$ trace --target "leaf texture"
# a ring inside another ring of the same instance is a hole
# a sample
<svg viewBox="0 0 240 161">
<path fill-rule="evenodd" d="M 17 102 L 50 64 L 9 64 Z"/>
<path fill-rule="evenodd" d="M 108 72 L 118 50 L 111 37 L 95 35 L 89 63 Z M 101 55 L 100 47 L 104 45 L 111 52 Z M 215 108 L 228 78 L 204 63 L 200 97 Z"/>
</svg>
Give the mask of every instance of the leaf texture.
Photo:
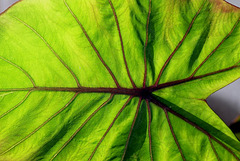
<svg viewBox="0 0 240 161">
<path fill-rule="evenodd" d="M 0 16 L 0 139 L 0 161 L 6 161 L 15 160 L 19 161 L 32 160 L 65 160 L 70 161 L 89 160 L 121 160 L 162 161 L 167 160 L 182 161 L 238 161 L 240 157 L 240 143 L 232 132 L 210 108 L 205 99 L 214 92 L 239 78 L 240 74 L 240 10 L 222 0 L 159 0 L 47 0 L 22 0 Z"/>
</svg>

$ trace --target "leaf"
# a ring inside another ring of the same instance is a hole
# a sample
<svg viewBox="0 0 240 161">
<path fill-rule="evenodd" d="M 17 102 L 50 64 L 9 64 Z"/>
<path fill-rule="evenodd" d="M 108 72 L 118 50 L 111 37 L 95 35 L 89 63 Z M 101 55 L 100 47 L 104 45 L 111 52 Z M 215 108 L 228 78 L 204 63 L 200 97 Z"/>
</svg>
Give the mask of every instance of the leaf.
<svg viewBox="0 0 240 161">
<path fill-rule="evenodd" d="M 205 160 L 209 161 L 222 160 L 239 160 L 240 154 L 240 143 L 231 131 L 214 112 L 210 109 L 205 100 L 212 93 L 239 78 L 240 74 L 240 44 L 240 10 L 220 0 L 163 0 L 159 1 L 153 0 L 130 0 L 126 1 L 108 0 L 23 0 L 0 16 L 0 98 L 0 160 L 105 160 L 175 160 Z"/>
</svg>

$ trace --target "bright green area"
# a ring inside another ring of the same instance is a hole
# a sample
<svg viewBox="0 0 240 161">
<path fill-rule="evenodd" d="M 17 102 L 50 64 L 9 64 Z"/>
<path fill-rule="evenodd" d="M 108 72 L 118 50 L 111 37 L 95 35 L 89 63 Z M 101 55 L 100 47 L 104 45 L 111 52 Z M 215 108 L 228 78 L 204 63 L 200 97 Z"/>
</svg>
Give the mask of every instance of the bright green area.
<svg viewBox="0 0 240 161">
<path fill-rule="evenodd" d="M 60 160 L 75 161 L 91 159 L 95 161 L 116 161 L 120 160 L 135 161 L 179 161 L 183 160 L 192 161 L 235 161 L 240 159 L 240 143 L 232 132 L 210 108 L 205 101 L 209 95 L 232 82 L 240 77 L 240 10 L 220 0 L 108 0 L 23 0 L 0 16 L 0 161 Z M 187 79 L 187 82 L 153 91 L 154 97 L 174 111 L 206 131 L 206 134 L 174 114 L 165 111 L 160 107 L 151 102 L 127 95 L 106 93 L 78 93 L 62 91 L 37 90 L 31 91 L 32 87 L 86 87 L 117 88 L 116 80 L 121 87 L 133 89 L 133 86 L 129 77 L 128 70 L 133 81 L 139 89 L 143 86 L 145 65 L 144 58 L 144 51 L 146 51 L 147 74 L 146 83 L 147 87 L 153 86 L 159 77 L 159 73 L 163 68 L 158 84 Z M 115 81 L 101 59 L 104 61 L 115 77 Z M 146 30 L 148 34 L 148 42 L 146 47 Z M 151 13 L 148 18 L 149 6 L 150 2 Z M 124 51 L 128 69 L 126 67 L 123 52 Z M 120 38 L 117 24 L 119 25 L 121 37 Z M 22 92 L 16 89 L 27 89 Z M 122 50 L 121 39 L 124 48 Z"/>
</svg>

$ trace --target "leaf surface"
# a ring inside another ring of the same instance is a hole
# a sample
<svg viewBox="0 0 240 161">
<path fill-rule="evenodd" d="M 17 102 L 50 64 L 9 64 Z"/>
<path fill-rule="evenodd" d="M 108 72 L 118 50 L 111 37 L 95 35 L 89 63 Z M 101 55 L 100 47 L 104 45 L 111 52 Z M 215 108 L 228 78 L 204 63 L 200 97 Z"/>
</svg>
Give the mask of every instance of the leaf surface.
<svg viewBox="0 0 240 161">
<path fill-rule="evenodd" d="M 240 154 L 240 143 L 231 131 L 210 108 L 205 101 L 208 96 L 219 89 L 239 78 L 240 74 L 240 10 L 221 0 L 163 0 L 159 1 L 153 0 L 119 0 L 23 0 L 0 16 L 0 138 L 0 160 L 98 160 L 140 160 L 144 161 L 181 160 L 187 161 L 200 160 L 215 161 L 226 160 L 239 160 Z"/>
</svg>

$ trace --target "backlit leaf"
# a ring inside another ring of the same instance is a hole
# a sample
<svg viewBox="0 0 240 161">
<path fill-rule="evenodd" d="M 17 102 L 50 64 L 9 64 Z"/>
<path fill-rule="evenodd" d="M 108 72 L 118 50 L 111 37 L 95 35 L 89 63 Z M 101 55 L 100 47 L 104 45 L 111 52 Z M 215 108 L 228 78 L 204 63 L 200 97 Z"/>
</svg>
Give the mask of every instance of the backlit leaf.
<svg viewBox="0 0 240 161">
<path fill-rule="evenodd" d="M 163 161 L 167 160 L 208 161 L 235 161 L 240 159 L 240 143 L 232 132 L 210 108 L 205 101 L 209 95 L 240 77 L 240 9 L 220 0 L 80 0 L 22 0 L 0 16 L 0 161 L 60 160 L 75 161 L 94 160 L 98 161 L 117 160 Z"/>
</svg>

